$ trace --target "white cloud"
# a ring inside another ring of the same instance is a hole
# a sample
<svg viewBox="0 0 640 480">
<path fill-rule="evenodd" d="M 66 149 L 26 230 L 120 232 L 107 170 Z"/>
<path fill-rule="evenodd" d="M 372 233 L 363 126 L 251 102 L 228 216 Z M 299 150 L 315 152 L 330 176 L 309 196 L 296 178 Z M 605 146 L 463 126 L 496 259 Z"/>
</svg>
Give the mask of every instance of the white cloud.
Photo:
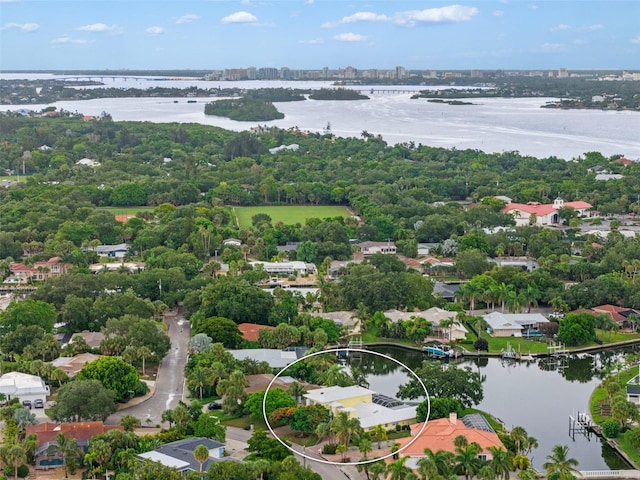
<svg viewBox="0 0 640 480">
<path fill-rule="evenodd" d="M 336 22 L 328 22 L 322 25 L 323 28 L 329 28 L 334 27 L 338 25 L 344 24 L 348 24 L 360 22 L 386 22 L 390 21 L 390 18 L 383 14 L 378 14 L 371 12 L 358 12 L 352 15 L 344 17 Z"/>
<path fill-rule="evenodd" d="M 8 29 L 17 29 L 23 32 L 33 32 L 39 29 L 40 25 L 36 23 L 27 23 L 23 24 L 13 23 L 8 23 L 10 24 L 6 24 L 3 30 Z"/>
<path fill-rule="evenodd" d="M 359 22 L 388 22 L 404 26 L 411 27 L 423 23 L 453 23 L 472 20 L 470 19 L 478 13 L 478 8 L 458 5 L 445 6 L 447 7 L 397 12 L 390 16 L 383 14 L 379 14 L 372 12 L 358 12 L 352 15 L 344 17 L 336 22 L 327 22 L 321 25 L 324 28 L 331 28 L 340 25 L 349 24 Z"/>
<path fill-rule="evenodd" d="M 193 14 L 187 14 L 180 17 L 176 20 L 176 24 L 185 24 L 190 23 L 201 18 L 200 16 Z"/>
<path fill-rule="evenodd" d="M 314 45 L 319 44 L 323 44 L 324 42 L 322 38 L 315 38 L 317 39 L 305 40 L 301 40 L 297 43 Z"/>
<path fill-rule="evenodd" d="M 492 15 L 495 17 L 500 17 L 504 16 L 504 11 L 502 10 L 495 10 Z"/>
<path fill-rule="evenodd" d="M 227 16 L 222 18 L 221 22 L 226 24 L 233 23 L 253 23 L 257 21 L 257 17 L 249 12 L 243 11 L 239 11 Z"/>
<path fill-rule="evenodd" d="M 314 0 L 306 0 L 305 3 L 307 5 L 312 5 L 314 2 Z"/>
<path fill-rule="evenodd" d="M 569 25 L 565 24 L 560 24 L 555 26 L 550 29 L 552 31 L 563 31 L 572 30 L 573 27 Z"/>
<path fill-rule="evenodd" d="M 149 34 L 156 35 L 162 34 L 166 31 L 161 27 L 159 26 L 151 26 L 146 29 L 145 32 Z"/>
<path fill-rule="evenodd" d="M 630 43 L 640 45 L 640 35 L 635 37 L 634 38 L 630 39 Z"/>
<path fill-rule="evenodd" d="M 85 44 L 90 43 L 89 41 L 80 39 L 73 39 L 67 36 L 63 36 L 58 38 L 51 41 L 52 44 Z"/>
<path fill-rule="evenodd" d="M 541 50 L 547 52 L 554 52 L 561 51 L 565 49 L 565 45 L 563 44 L 551 43 L 545 43 L 541 45 Z"/>
<path fill-rule="evenodd" d="M 605 28 L 604 25 L 600 24 L 592 24 L 594 25 L 589 25 L 582 28 L 581 30 L 588 32 L 601 30 Z"/>
<path fill-rule="evenodd" d="M 96 23 L 94 24 L 90 24 L 79 27 L 75 30 L 90 32 L 99 33 L 116 33 L 120 31 L 120 28 L 116 25 L 112 25 L 110 26 L 103 23 Z"/>
<path fill-rule="evenodd" d="M 536 10 L 540 7 L 537 5 L 531 5 L 530 4 L 529 9 Z"/>
<path fill-rule="evenodd" d="M 394 14 L 393 22 L 399 25 L 411 27 L 421 23 L 453 23 L 471 20 L 473 16 L 478 15 L 478 9 L 474 7 L 469 7 L 458 5 L 452 5 L 444 7 L 402 12 Z"/>
<path fill-rule="evenodd" d="M 334 40 L 346 42 L 358 42 L 366 40 L 367 37 L 363 35 L 352 33 L 348 32 L 350 33 L 346 33 L 335 35 L 333 38 Z"/>
</svg>

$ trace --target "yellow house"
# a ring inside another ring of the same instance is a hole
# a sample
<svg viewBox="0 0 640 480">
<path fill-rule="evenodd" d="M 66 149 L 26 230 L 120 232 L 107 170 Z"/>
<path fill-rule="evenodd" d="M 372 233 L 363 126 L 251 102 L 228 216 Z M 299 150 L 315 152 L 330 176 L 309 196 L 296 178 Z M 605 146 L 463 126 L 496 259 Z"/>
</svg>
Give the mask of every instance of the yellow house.
<svg viewBox="0 0 640 480">
<path fill-rule="evenodd" d="M 322 405 L 330 410 L 332 414 L 342 411 L 347 411 L 350 417 L 358 419 L 362 428 L 367 431 L 378 425 L 382 425 L 387 429 L 394 429 L 398 426 L 409 425 L 414 422 L 416 415 L 416 407 L 403 404 L 396 400 L 359 386 L 344 387 L 334 386 L 309 391 L 304 396 L 306 400 L 306 405 Z"/>
</svg>

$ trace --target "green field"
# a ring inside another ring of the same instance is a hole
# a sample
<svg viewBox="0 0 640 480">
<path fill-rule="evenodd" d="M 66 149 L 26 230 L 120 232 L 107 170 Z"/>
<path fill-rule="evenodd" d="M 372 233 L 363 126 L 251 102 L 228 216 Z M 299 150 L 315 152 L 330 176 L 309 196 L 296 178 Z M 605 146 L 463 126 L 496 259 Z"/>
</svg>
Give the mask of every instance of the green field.
<svg viewBox="0 0 640 480">
<path fill-rule="evenodd" d="M 350 214 L 346 207 L 334 206 L 257 206 L 255 207 L 237 207 L 233 209 L 239 224 L 240 228 L 246 228 L 252 225 L 251 220 L 254 215 L 261 213 L 268 214 L 271 218 L 273 224 L 280 222 L 287 224 L 294 224 L 299 223 L 304 225 L 307 218 L 321 218 L 341 216 L 347 218 Z"/>
<path fill-rule="evenodd" d="M 22 182 L 26 182 L 27 176 L 22 175 L 18 176 L 17 175 L 9 176 L 1 176 L 0 174 L 0 181 L 6 180 L 7 181 L 13 182 L 17 181 Z"/>
</svg>

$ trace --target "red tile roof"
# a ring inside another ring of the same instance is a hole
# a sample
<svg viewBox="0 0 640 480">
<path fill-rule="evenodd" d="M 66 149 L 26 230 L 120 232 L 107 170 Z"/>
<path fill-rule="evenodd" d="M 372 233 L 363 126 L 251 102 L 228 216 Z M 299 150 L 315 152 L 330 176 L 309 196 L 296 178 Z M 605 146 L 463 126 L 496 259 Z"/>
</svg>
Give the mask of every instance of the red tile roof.
<svg viewBox="0 0 640 480">
<path fill-rule="evenodd" d="M 502 212 L 507 213 L 513 210 L 517 210 L 531 214 L 536 214 L 536 216 L 544 216 L 556 211 L 557 211 L 553 204 L 541 204 L 537 202 L 530 202 L 526 204 L 516 203 L 511 203 L 502 209 Z M 583 201 L 575 201 L 571 202 L 564 202 L 563 207 L 570 207 L 578 210 L 581 209 L 588 209 L 592 207 L 592 205 Z"/>
<path fill-rule="evenodd" d="M 47 422 L 35 425 L 26 426 L 26 434 L 36 434 L 38 438 L 38 444 L 39 446 L 49 442 L 55 441 L 55 436 L 62 431 L 66 437 L 74 438 L 78 441 L 86 441 L 93 437 L 111 430 L 125 430 L 121 425 L 106 426 L 102 421 L 92 421 L 90 422 L 76 422 L 55 424 L 57 423 Z"/>
<path fill-rule="evenodd" d="M 238 327 L 244 340 L 249 341 L 257 341 L 259 334 L 259 330 L 264 329 L 275 330 L 275 327 L 266 325 L 261 325 L 249 323 L 242 323 L 238 325 Z"/>
<path fill-rule="evenodd" d="M 410 445 L 406 449 L 402 450 L 403 455 L 407 455 L 413 457 L 425 457 L 424 450 L 427 448 L 434 452 L 441 450 L 455 452 L 454 440 L 457 436 L 462 435 L 467 438 L 469 443 L 475 442 L 479 444 L 483 452 L 488 452 L 490 446 L 494 446 L 504 448 L 504 446 L 495 432 L 489 432 L 482 430 L 467 427 L 460 419 L 455 418 L 455 414 L 452 414 L 452 418 L 445 418 L 433 420 L 429 420 L 425 429 L 419 437 Z M 401 448 L 415 438 L 422 428 L 422 423 L 411 425 L 412 437 L 402 438 L 397 440 Z"/>
</svg>

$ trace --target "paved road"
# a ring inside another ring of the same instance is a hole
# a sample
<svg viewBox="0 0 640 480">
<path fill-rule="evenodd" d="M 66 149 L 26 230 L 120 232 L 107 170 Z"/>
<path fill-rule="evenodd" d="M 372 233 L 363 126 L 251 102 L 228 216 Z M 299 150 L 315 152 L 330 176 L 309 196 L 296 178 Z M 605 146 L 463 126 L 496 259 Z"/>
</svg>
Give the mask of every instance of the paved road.
<svg viewBox="0 0 640 480">
<path fill-rule="evenodd" d="M 118 411 L 109 417 L 105 423 L 113 425 L 118 424 L 123 415 L 132 415 L 140 419 L 143 426 L 149 424 L 153 426 L 161 423 L 161 415 L 165 410 L 175 408 L 184 395 L 184 369 L 187 359 L 188 343 L 191 335 L 190 328 L 190 323 L 181 316 L 166 314 L 165 319 L 167 326 L 167 333 L 171 342 L 171 349 L 160 364 L 156 380 L 155 391 L 152 397 L 138 405 Z"/>
</svg>

